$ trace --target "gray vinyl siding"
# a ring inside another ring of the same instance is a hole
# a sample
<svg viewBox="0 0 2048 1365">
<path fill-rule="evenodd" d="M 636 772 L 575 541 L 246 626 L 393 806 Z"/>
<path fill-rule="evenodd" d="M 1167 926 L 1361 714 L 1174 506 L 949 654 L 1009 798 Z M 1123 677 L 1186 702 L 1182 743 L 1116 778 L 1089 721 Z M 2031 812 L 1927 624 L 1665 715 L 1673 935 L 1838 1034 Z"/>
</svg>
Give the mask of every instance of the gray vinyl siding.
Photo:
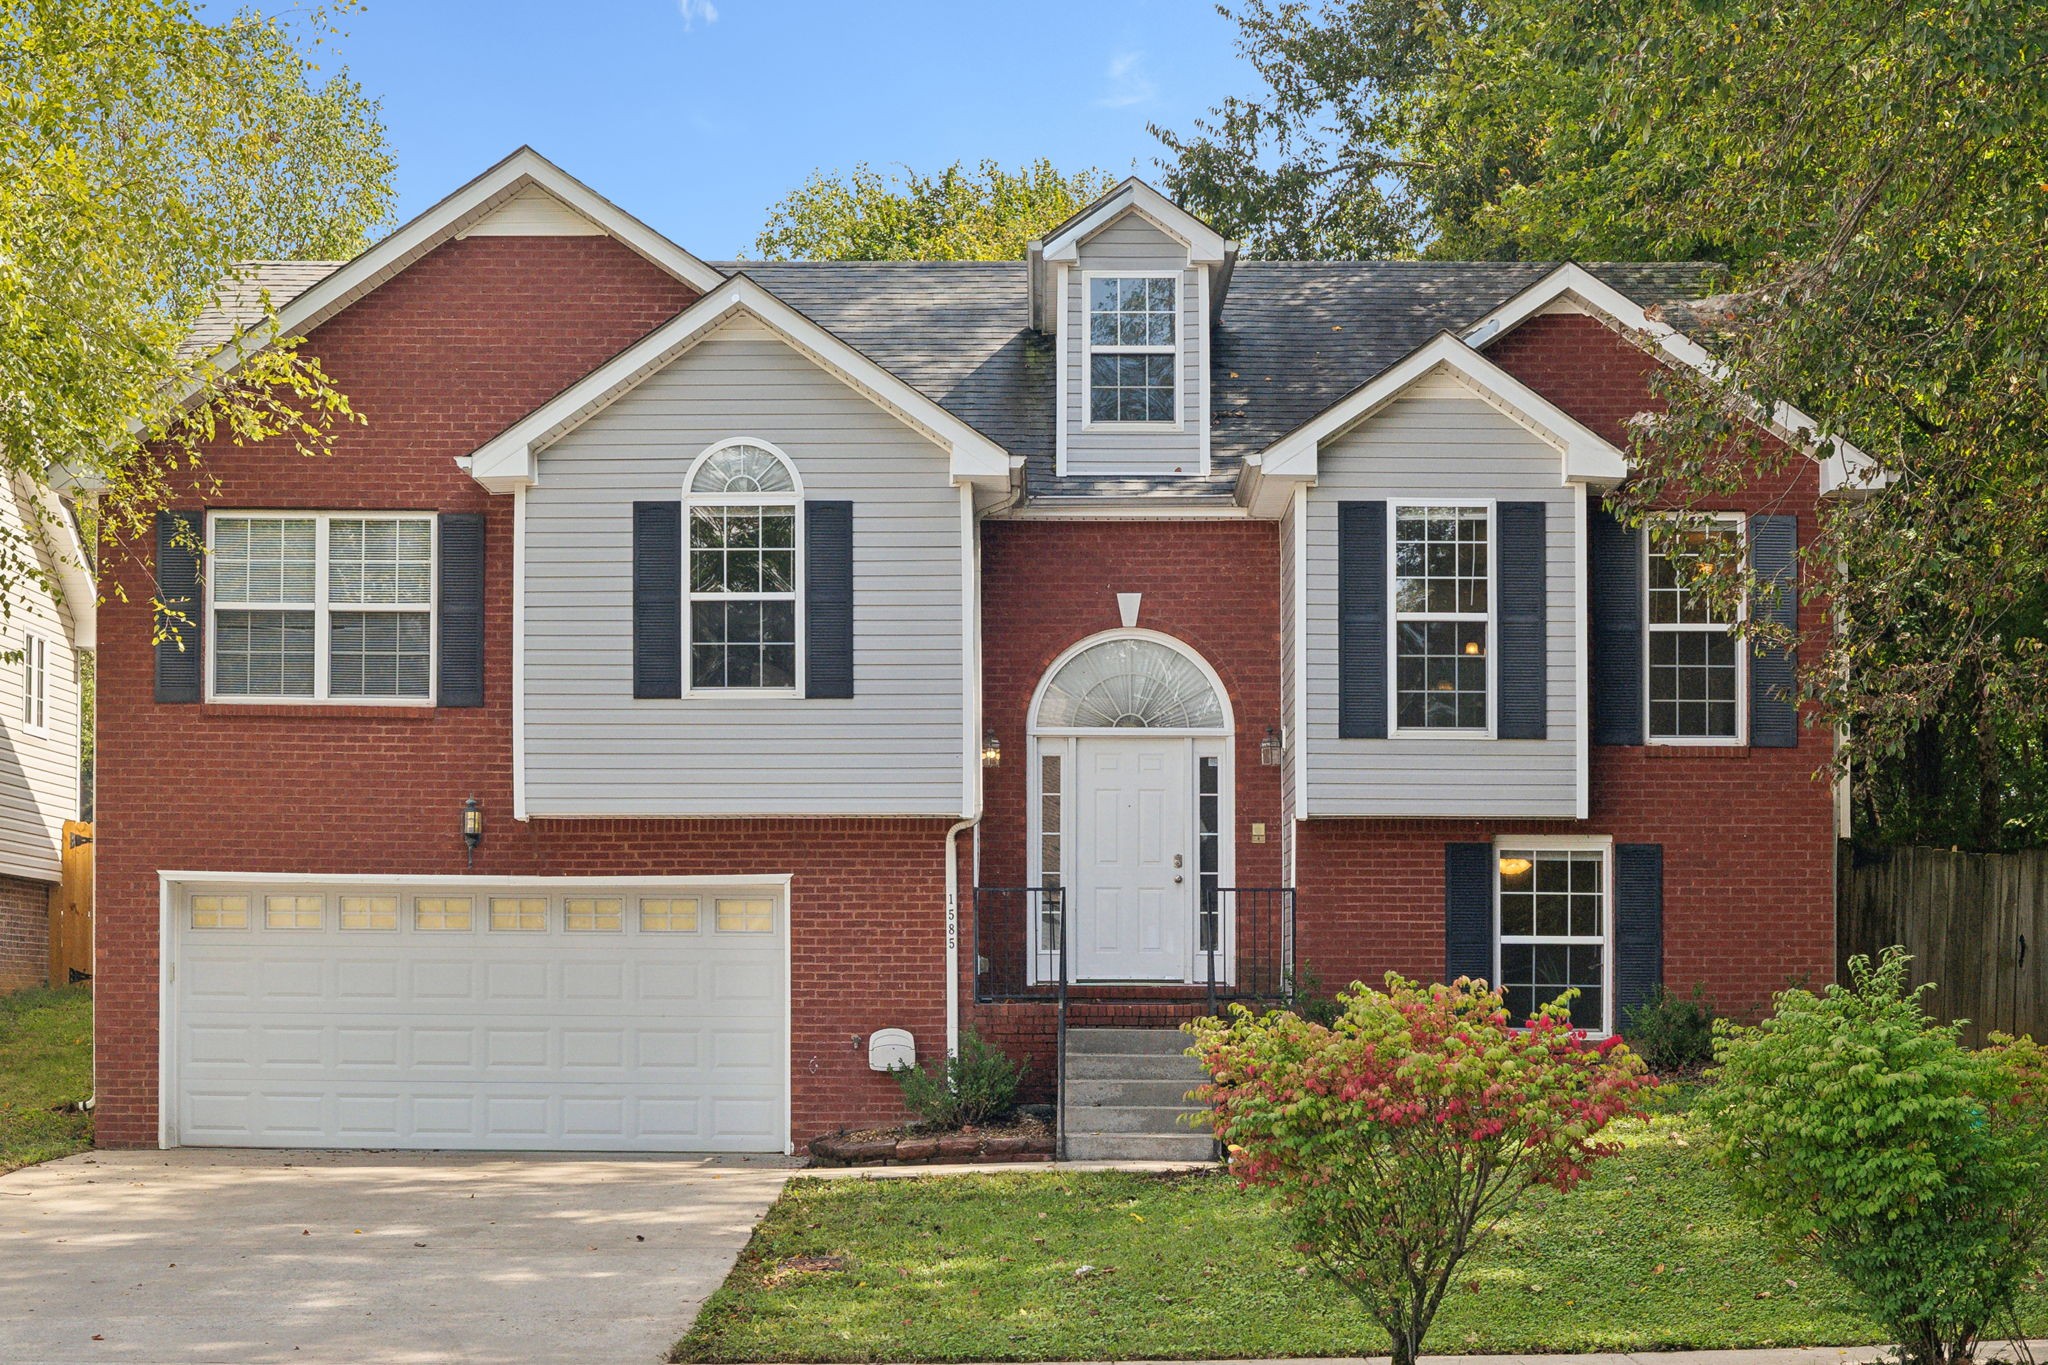
<svg viewBox="0 0 2048 1365">
<path fill-rule="evenodd" d="M 1317 483 L 1308 494 L 1307 585 L 1309 817 L 1570 817 L 1576 814 L 1578 690 L 1573 490 L 1561 483 L 1560 455 L 1447 375 L 1429 376 L 1364 424 L 1321 448 Z M 1337 507 L 1343 500 L 1516 499 L 1546 502 L 1548 679 L 1547 739 L 1539 740 L 1397 736 L 1377 741 L 1338 738 Z"/>
<path fill-rule="evenodd" d="M 747 318 L 730 323 L 541 454 L 538 483 L 527 494 L 525 572 L 525 765 L 528 813 L 537 816 L 958 815 L 963 803 L 964 656 L 961 503 L 941 450 Z M 796 464 L 806 497 L 854 502 L 855 696 L 845 701 L 700 693 L 673 700 L 635 700 L 632 695 L 631 526 L 634 500 L 679 497 L 691 461 L 717 440 L 757 437 L 778 446 Z"/>
<path fill-rule="evenodd" d="M 9 589 L 8 611 L 0 620 L 0 797 L 0 874 L 54 882 L 58 875 L 63 822 L 79 814 L 81 706 L 77 652 L 73 649 L 70 606 L 48 589 L 23 577 Z M 45 733 L 31 733 L 24 724 L 25 636 L 31 631 L 46 641 Z M 24 514 L 25 497 L 11 485 L 0 486 L 0 519 L 11 533 L 35 536 L 32 514 Z M 56 561 L 39 545 L 36 552 L 43 573 L 53 582 Z"/>
<path fill-rule="evenodd" d="M 1066 410 L 1063 416 L 1068 474 L 1200 474 L 1204 375 L 1201 364 L 1200 337 L 1207 320 L 1201 313 L 1199 271 L 1186 267 L 1187 247 L 1136 214 L 1127 214 L 1079 246 L 1079 262 L 1069 269 L 1062 331 L 1065 338 Z M 1182 420 L 1178 429 L 1086 428 L 1086 392 L 1087 276 L 1092 273 L 1159 273 L 1178 270 L 1180 408 Z"/>
</svg>

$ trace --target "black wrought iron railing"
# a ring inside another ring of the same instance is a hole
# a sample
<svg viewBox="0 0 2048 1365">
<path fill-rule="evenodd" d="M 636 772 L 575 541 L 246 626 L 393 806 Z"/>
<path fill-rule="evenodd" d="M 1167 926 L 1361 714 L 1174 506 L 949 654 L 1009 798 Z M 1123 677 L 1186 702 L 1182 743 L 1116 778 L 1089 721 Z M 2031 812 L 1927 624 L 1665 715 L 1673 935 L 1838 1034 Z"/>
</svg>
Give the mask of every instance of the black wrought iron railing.
<svg viewBox="0 0 2048 1365">
<path fill-rule="evenodd" d="M 1056 996 L 1064 974 L 1066 931 L 1063 889 L 1056 886 L 1035 887 L 976 887 L 974 894 L 975 995 L 978 1001 L 1050 1000 Z"/>
<path fill-rule="evenodd" d="M 1210 1010 L 1227 1001 L 1281 1002 L 1291 995 L 1295 896 L 1294 888 L 1215 888 L 1204 890 L 1198 915 L 1197 942 Z"/>
</svg>

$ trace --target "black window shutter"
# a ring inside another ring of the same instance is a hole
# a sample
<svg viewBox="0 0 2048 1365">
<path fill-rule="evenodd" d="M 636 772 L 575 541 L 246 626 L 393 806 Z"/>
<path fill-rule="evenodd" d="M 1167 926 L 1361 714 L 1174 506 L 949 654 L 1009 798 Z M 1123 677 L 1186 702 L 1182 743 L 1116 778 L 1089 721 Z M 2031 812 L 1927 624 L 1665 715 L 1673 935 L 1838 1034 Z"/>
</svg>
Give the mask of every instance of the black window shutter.
<svg viewBox="0 0 2048 1365">
<path fill-rule="evenodd" d="M 1626 1010 L 1646 1003 L 1663 980 L 1663 847 L 1658 844 L 1617 844 L 1614 849 L 1615 981 L 1614 1024 L 1618 1031 L 1626 1022 Z"/>
<path fill-rule="evenodd" d="M 1486 843 L 1450 843 L 1445 846 L 1445 981 L 1450 982 L 1462 977 L 1490 981 L 1494 975 L 1494 856 L 1492 846 Z"/>
<path fill-rule="evenodd" d="M 172 614 L 159 610 L 156 615 L 154 701 L 161 703 L 196 703 L 204 698 L 205 625 L 200 573 L 201 552 L 193 544 L 179 543 L 181 528 L 197 544 L 204 545 L 205 515 L 203 511 L 176 512 L 158 511 L 155 565 L 157 598 Z"/>
<path fill-rule="evenodd" d="M 1541 502 L 1503 502 L 1496 509 L 1499 628 L 1497 674 L 1499 691 L 1495 733 L 1502 739 L 1544 739 L 1547 732 L 1547 582 L 1546 505 Z"/>
<path fill-rule="evenodd" d="M 854 695 L 853 638 L 853 505 L 851 501 L 807 500 L 805 504 L 805 696 L 809 698 L 850 698 Z"/>
<path fill-rule="evenodd" d="M 439 649 L 437 704 L 443 707 L 479 707 L 483 705 L 484 644 L 485 517 L 478 513 L 444 513 L 439 516 Z"/>
<path fill-rule="evenodd" d="M 1386 738 L 1388 722 L 1388 667 L 1387 504 L 1383 501 L 1349 501 L 1338 504 L 1338 580 L 1339 734 L 1341 738 Z"/>
<path fill-rule="evenodd" d="M 682 689 L 682 580 L 681 503 L 674 501 L 638 501 L 633 504 L 633 696 L 644 699 L 678 698 Z"/>
<path fill-rule="evenodd" d="M 1789 514 L 1756 514 L 1748 519 L 1748 538 L 1751 569 L 1758 583 L 1777 589 L 1755 605 L 1759 617 L 1792 632 L 1798 628 L 1797 563 L 1797 518 Z M 1750 652 L 1750 744 L 1761 747 L 1795 747 L 1798 740 L 1798 713 L 1796 697 L 1796 650 L 1753 642 Z"/>
<path fill-rule="evenodd" d="M 1591 718 L 1592 742 L 1605 745 L 1641 745 L 1644 741 L 1644 622 L 1643 618 L 1641 530 L 1624 527 L 1603 505 L 1590 508 L 1589 585 L 1591 624 Z"/>
</svg>

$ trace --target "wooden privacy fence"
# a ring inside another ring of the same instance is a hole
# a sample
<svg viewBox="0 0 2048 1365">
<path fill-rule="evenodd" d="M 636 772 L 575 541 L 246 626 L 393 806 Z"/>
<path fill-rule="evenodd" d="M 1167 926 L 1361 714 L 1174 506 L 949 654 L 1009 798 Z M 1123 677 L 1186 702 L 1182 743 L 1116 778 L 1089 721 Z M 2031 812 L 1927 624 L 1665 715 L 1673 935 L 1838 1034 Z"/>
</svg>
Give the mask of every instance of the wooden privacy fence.
<svg viewBox="0 0 2048 1365">
<path fill-rule="evenodd" d="M 1876 958 L 1886 946 L 1903 945 L 1913 956 L 1911 970 L 1914 983 L 1934 982 L 1928 1006 L 1944 1018 L 1967 1020 L 1966 1037 L 1978 1046 L 1994 1031 L 2048 1039 L 2048 848 L 2005 854 L 1978 854 L 1932 848 L 1856 851 L 1843 847 L 1838 882 L 1837 936 L 1840 961 L 1861 954 Z"/>
<path fill-rule="evenodd" d="M 64 825 L 60 883 L 50 891 L 50 985 L 57 986 L 89 978 L 93 970 L 94 865 L 93 823 L 68 820 Z"/>
</svg>

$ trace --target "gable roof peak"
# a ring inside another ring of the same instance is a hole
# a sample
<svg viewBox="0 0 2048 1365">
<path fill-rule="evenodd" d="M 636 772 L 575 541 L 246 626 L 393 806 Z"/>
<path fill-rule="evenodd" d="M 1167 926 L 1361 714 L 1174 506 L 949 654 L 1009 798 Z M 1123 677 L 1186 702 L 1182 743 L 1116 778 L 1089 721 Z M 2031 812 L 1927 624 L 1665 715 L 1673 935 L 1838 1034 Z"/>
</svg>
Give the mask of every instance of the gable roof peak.
<svg viewBox="0 0 2048 1365">
<path fill-rule="evenodd" d="M 1076 261 L 1081 243 L 1126 214 L 1135 211 L 1187 246 L 1191 265 L 1221 265 L 1236 248 L 1200 218 L 1180 206 L 1135 173 L 1075 213 L 1032 246 L 1032 254 L 1052 262 Z"/>
</svg>

